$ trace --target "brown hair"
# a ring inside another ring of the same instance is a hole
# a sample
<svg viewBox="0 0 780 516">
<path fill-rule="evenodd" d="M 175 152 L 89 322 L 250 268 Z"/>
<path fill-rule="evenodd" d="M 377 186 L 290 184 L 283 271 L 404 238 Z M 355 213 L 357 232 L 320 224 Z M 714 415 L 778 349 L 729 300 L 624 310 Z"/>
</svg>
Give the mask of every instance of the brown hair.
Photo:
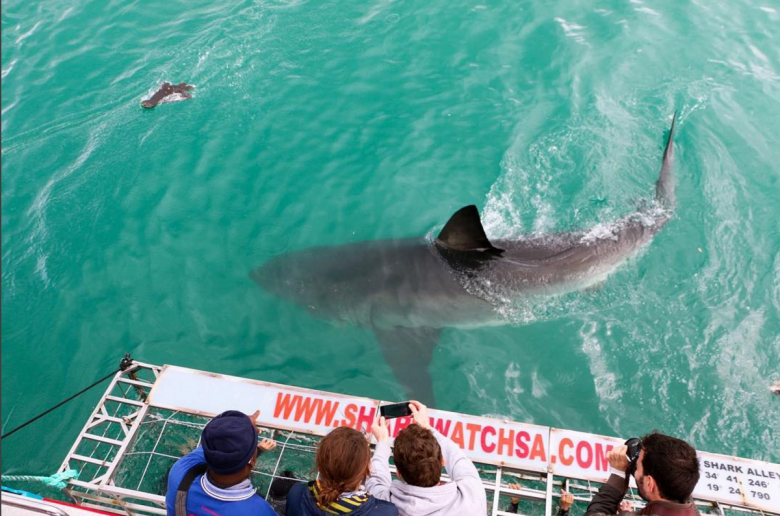
<svg viewBox="0 0 780 516">
<path fill-rule="evenodd" d="M 326 507 L 338 499 L 341 493 L 355 490 L 368 474 L 370 461 L 370 448 L 367 440 L 363 434 L 349 427 L 339 427 L 330 432 L 319 444 L 316 451 L 316 464 L 320 476 L 319 481 L 321 489 L 317 497 L 317 502 L 321 505 Z"/>
<path fill-rule="evenodd" d="M 642 462 L 643 474 L 653 477 L 657 485 L 661 497 L 668 500 L 684 503 L 689 499 L 699 479 L 699 465 L 695 449 L 684 441 L 655 431 L 643 437 L 641 441 L 645 453 Z"/>
<path fill-rule="evenodd" d="M 411 424 L 400 432 L 395 440 L 393 454 L 395 464 L 404 481 L 408 484 L 420 487 L 430 487 L 438 485 L 440 481 L 442 466 L 442 456 L 441 449 L 435 437 L 431 431 L 415 424 Z"/>
</svg>

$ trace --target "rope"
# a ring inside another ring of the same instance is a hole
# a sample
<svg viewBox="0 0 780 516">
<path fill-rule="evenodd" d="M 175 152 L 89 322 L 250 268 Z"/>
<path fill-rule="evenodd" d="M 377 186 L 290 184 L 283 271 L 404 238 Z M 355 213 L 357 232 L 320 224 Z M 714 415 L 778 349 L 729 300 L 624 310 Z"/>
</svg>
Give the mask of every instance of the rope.
<svg viewBox="0 0 780 516">
<path fill-rule="evenodd" d="M 4 439 L 21 429 L 32 423 L 68 402 L 108 379 L 123 369 L 122 366 L 92 384 L 54 406 L 28 421 L 1 436 L 0 439 Z"/>
<path fill-rule="evenodd" d="M 14 475 L 2 475 L 2 482 L 21 481 L 31 482 L 36 481 L 61 490 L 67 486 L 67 480 L 79 477 L 78 476 L 78 472 L 72 469 L 50 476 Z"/>
</svg>

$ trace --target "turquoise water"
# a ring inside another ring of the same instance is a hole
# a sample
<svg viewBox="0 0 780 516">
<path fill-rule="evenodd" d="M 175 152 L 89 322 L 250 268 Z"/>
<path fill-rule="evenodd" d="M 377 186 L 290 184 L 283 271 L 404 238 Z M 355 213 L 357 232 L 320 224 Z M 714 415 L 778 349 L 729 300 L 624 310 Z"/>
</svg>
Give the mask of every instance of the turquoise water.
<svg viewBox="0 0 780 516">
<path fill-rule="evenodd" d="M 470 330 L 444 329 L 431 369 L 439 408 L 625 437 L 658 429 L 687 439 L 703 450 L 780 462 L 780 399 L 768 391 L 780 375 L 780 145 L 780 7 L 774 2 L 672 1 L 544 2 L 385 1 L 324 3 L 295 1 L 11 2 L 2 4 L 2 424 L 5 432 L 114 368 L 125 350 L 144 362 L 173 364 L 313 388 L 391 399 L 404 397 L 369 330 L 312 318 L 304 309 L 266 294 L 246 274 L 275 255 L 313 246 L 422 235 L 438 230 L 461 205 L 477 204 L 491 237 L 585 228 L 614 221 L 651 196 L 672 111 L 681 110 L 676 143 L 678 204 L 675 217 L 645 250 L 595 290 L 529 303 L 514 299 L 497 307 L 508 325 Z M 99 395 L 94 392 L 3 442 L 3 472 L 49 473 L 56 469 Z M 143 110 L 138 104 L 164 80 L 195 84 L 194 99 Z"/>
</svg>

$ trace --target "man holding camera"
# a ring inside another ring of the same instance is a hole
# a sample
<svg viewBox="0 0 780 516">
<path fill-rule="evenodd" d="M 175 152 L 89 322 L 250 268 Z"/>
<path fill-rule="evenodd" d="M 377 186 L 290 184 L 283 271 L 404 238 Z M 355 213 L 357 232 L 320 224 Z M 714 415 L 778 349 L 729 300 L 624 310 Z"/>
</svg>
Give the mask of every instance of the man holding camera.
<svg viewBox="0 0 780 516">
<path fill-rule="evenodd" d="M 632 473 L 635 478 L 640 496 L 649 503 L 637 514 L 664 516 L 697 516 L 698 513 L 691 499 L 691 495 L 699 479 L 699 466 L 695 449 L 680 439 L 654 432 L 639 439 L 630 439 L 625 445 L 612 450 L 606 455 L 612 471 L 608 480 L 594 497 L 584 516 L 594 516 L 598 514 L 615 515 L 628 487 L 628 480 Z M 638 513 L 629 510 L 619 513 L 623 516 L 632 516 Z"/>
</svg>

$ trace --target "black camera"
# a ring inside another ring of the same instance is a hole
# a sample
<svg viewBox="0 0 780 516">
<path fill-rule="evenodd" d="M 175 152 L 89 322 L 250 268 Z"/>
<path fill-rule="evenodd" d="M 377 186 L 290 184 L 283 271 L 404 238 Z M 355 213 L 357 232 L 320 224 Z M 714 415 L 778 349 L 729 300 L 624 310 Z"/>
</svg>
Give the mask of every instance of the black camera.
<svg viewBox="0 0 780 516">
<path fill-rule="evenodd" d="M 642 446 L 641 445 L 641 439 L 635 437 L 629 439 L 624 443 L 627 447 L 626 456 L 629 462 L 629 467 L 627 473 L 630 475 L 634 475 L 635 473 Z"/>
</svg>

